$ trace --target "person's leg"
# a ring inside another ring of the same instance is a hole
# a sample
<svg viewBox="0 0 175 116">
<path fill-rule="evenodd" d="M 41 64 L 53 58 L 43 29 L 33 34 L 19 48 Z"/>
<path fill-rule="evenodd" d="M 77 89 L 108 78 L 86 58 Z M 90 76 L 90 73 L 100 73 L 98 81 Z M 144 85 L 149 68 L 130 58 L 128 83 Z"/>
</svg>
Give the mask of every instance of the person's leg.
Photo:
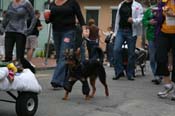
<svg viewBox="0 0 175 116">
<path fill-rule="evenodd" d="M 117 33 L 116 38 L 118 39 L 115 39 L 113 52 L 114 56 L 114 66 L 115 76 L 117 77 L 113 78 L 115 80 L 120 78 L 121 74 L 122 72 L 123 74 L 124 66 L 123 68 L 122 55 L 122 44 L 123 44 L 125 40 L 123 36 L 123 33 L 120 29 Z"/>
<path fill-rule="evenodd" d="M 164 86 L 165 90 L 158 92 L 158 96 L 160 97 L 164 97 L 168 96 L 169 93 L 173 90 L 173 86 L 169 76 L 170 76 L 170 74 L 168 68 L 168 53 L 170 49 L 171 45 L 171 38 L 168 38 L 170 37 L 166 34 L 162 33 L 161 32 L 160 37 L 157 42 L 158 42 L 157 46 L 156 55 L 157 66 L 156 75 L 161 76 L 163 75 Z"/>
<path fill-rule="evenodd" d="M 16 41 L 16 39 L 14 35 L 14 33 L 8 32 L 5 34 L 5 61 L 12 61 L 13 59 L 13 51 L 14 45 Z"/>
<path fill-rule="evenodd" d="M 61 87 L 64 85 L 60 83 L 58 79 L 59 78 L 58 75 L 58 70 L 59 66 L 58 61 L 59 63 L 60 50 L 61 44 L 63 40 L 61 39 L 63 39 L 62 36 L 63 36 L 62 33 L 58 32 L 53 32 L 54 47 L 56 51 L 56 62 L 57 64 L 55 68 L 54 72 L 52 76 L 51 83 L 52 87 L 56 88 L 57 87 Z"/>
<path fill-rule="evenodd" d="M 27 60 L 30 61 L 31 61 L 32 56 L 31 55 L 32 52 L 31 47 L 31 41 L 30 43 L 31 39 L 31 36 L 28 36 L 26 40 L 26 44 L 27 56 Z"/>
<path fill-rule="evenodd" d="M 173 66 L 172 71 L 171 80 L 174 84 L 175 82 L 175 39 L 172 39 L 172 64 Z M 175 88 L 174 91 L 172 95 L 172 98 L 171 98 L 174 102 L 175 100 Z M 171 38 L 175 38 L 175 34 L 171 36 L 173 37 Z"/>
<path fill-rule="evenodd" d="M 24 68 L 29 68 L 34 74 L 36 72 L 34 67 L 24 58 L 25 49 L 26 43 L 26 36 L 22 34 L 18 33 L 15 33 L 16 43 L 16 56 L 17 58 L 16 59 L 21 62 L 21 63 Z M 21 44 L 22 43 L 24 44 Z"/>
<path fill-rule="evenodd" d="M 127 39 L 128 51 L 128 59 L 127 72 L 127 76 L 128 80 L 134 80 L 133 76 L 135 69 L 135 48 L 136 44 L 137 36 L 135 36 L 133 37 L 131 32 L 125 33 L 127 35 L 125 35 Z"/>
<path fill-rule="evenodd" d="M 33 55 L 33 54 L 35 50 L 35 48 L 39 47 L 38 46 L 38 40 L 37 36 L 33 35 L 28 37 L 26 42 L 27 54 L 27 59 L 31 64 L 31 65 L 35 67 L 35 65 L 31 62 Z"/>
<path fill-rule="evenodd" d="M 60 55 L 59 57 L 60 51 L 62 40 L 62 36 L 63 36 L 61 32 L 53 32 L 53 38 L 54 44 L 53 42 L 56 53 L 56 61 L 58 64 L 59 60 Z"/>
<path fill-rule="evenodd" d="M 33 54 L 35 50 L 36 49 L 31 48 L 27 48 L 27 60 L 31 62 L 33 55 Z"/>
<path fill-rule="evenodd" d="M 154 82 L 156 84 L 160 84 L 160 82 L 161 82 L 159 77 L 155 75 L 156 71 L 157 64 L 155 60 L 155 52 L 156 54 L 155 42 L 153 41 L 148 41 L 148 46 L 149 54 L 150 66 L 153 74 L 153 78 L 152 82 Z"/>
<path fill-rule="evenodd" d="M 16 37 L 15 35 L 16 39 L 16 54 L 17 60 L 23 59 L 24 58 L 25 48 L 26 43 L 26 39 L 25 35 L 19 34 L 21 33 L 16 33 Z M 24 44 L 21 44 L 22 43 Z"/>
<path fill-rule="evenodd" d="M 66 75 L 66 73 L 67 69 L 66 71 L 65 58 L 64 53 L 66 49 L 74 48 L 75 46 L 74 47 L 75 43 L 74 45 L 75 41 L 75 32 L 73 31 L 67 31 L 69 32 L 55 33 L 54 36 L 54 41 L 55 43 L 56 41 L 58 45 L 56 45 L 56 43 L 55 44 L 55 45 L 57 49 L 56 51 L 58 51 L 55 53 L 58 53 L 57 58 L 58 56 L 57 65 L 55 69 L 54 73 L 52 77 L 51 84 L 54 83 L 59 84 L 57 85 L 63 86 L 64 84 L 67 80 Z M 60 39 L 62 41 L 57 41 Z M 61 35 L 61 36 L 59 35 L 60 33 Z M 60 37 L 62 38 L 57 38 Z"/>
</svg>

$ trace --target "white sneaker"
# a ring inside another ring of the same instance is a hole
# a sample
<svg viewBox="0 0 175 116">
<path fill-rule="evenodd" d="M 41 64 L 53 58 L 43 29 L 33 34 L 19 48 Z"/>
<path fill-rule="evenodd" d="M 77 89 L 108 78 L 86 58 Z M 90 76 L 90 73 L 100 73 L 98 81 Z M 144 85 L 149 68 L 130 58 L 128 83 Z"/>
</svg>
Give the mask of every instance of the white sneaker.
<svg viewBox="0 0 175 116">
<path fill-rule="evenodd" d="M 169 87 L 165 85 L 164 88 L 164 90 L 159 92 L 158 93 L 157 95 L 161 98 L 166 98 L 169 94 L 173 92 L 173 87 L 174 89 L 173 85 Z"/>
<path fill-rule="evenodd" d="M 34 65 L 31 61 L 30 63 L 35 69 L 36 65 Z"/>
</svg>

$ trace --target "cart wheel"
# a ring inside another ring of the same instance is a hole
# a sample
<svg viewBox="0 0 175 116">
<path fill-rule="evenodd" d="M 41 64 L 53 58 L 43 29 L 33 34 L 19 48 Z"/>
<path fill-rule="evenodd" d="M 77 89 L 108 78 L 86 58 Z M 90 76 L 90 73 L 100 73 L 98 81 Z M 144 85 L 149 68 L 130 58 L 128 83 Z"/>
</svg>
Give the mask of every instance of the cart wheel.
<svg viewBox="0 0 175 116">
<path fill-rule="evenodd" d="M 16 110 L 17 116 L 34 116 L 35 112 L 36 113 L 38 106 L 38 97 L 36 93 L 28 92 L 22 92 L 20 93 L 19 94 L 19 95 L 16 101 Z"/>
</svg>

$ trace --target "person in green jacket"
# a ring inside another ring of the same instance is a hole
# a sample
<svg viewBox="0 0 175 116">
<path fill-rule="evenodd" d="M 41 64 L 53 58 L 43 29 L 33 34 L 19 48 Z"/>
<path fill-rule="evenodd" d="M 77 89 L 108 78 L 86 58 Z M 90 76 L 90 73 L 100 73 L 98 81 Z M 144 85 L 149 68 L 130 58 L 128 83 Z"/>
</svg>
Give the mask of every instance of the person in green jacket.
<svg viewBox="0 0 175 116">
<path fill-rule="evenodd" d="M 146 37 L 148 41 L 148 45 L 149 57 L 151 69 L 153 73 L 154 76 L 152 82 L 156 84 L 160 84 L 161 80 L 159 76 L 158 78 L 155 74 L 156 72 L 156 62 L 155 58 L 156 46 L 156 39 L 155 41 L 156 35 L 155 37 L 156 27 L 157 22 L 156 19 L 156 12 L 157 14 L 156 10 L 158 10 L 158 8 L 154 6 L 150 6 L 149 9 L 148 7 L 144 13 L 143 20 L 142 18 L 143 25 L 146 29 Z"/>
</svg>

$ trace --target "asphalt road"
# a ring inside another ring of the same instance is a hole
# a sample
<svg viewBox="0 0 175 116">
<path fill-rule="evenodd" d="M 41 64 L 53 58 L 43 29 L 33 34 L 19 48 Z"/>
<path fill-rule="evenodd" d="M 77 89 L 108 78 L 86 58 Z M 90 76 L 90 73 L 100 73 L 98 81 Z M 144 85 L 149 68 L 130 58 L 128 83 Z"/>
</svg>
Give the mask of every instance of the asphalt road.
<svg viewBox="0 0 175 116">
<path fill-rule="evenodd" d="M 150 69 L 147 65 L 146 72 L 146 76 L 142 77 L 141 73 L 138 68 L 137 76 L 135 81 L 129 81 L 124 77 L 119 80 L 111 80 L 114 75 L 113 68 L 106 67 L 107 77 L 107 82 L 109 86 L 110 93 L 110 97 L 105 97 L 104 93 L 104 89 L 102 85 L 97 80 L 97 92 L 95 98 L 88 101 L 85 101 L 83 96 L 81 92 L 81 83 L 79 82 L 75 85 L 68 101 L 63 101 L 62 98 L 64 94 L 64 90 L 53 90 L 50 85 L 50 80 L 53 70 L 46 70 L 37 72 L 36 78 L 37 77 L 43 89 L 42 93 L 38 95 L 39 100 L 39 104 L 38 109 L 35 116 L 175 116 L 175 101 L 171 101 L 169 96 L 167 99 L 161 99 L 156 96 L 157 92 L 162 89 L 162 85 L 155 85 L 150 81 L 152 76 L 150 72 Z M 15 104 L 0 102 L 0 116 L 16 116 L 15 109 Z M 4 92 L 0 92 L 0 97 L 7 99 L 12 99 Z"/>
</svg>

